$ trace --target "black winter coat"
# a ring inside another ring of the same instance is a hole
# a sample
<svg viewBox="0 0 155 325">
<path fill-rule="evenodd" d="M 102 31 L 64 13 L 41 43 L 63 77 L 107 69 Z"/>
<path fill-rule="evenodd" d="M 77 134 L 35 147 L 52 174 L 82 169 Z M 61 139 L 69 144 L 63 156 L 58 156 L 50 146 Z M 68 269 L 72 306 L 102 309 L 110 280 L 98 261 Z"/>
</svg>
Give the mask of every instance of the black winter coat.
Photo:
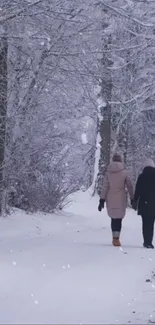
<svg viewBox="0 0 155 325">
<path fill-rule="evenodd" d="M 142 173 L 139 177 L 137 181 L 135 192 L 134 199 L 137 204 L 138 208 L 138 214 L 142 216 L 153 217 L 155 216 L 155 168 L 153 167 L 145 167 Z"/>
</svg>

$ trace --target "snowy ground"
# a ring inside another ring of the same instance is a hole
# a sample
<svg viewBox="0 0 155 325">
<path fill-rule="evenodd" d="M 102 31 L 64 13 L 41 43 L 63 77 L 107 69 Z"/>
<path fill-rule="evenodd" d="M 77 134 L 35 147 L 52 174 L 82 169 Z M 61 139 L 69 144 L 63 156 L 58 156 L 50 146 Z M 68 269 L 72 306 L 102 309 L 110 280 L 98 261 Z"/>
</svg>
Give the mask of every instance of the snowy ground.
<svg viewBox="0 0 155 325">
<path fill-rule="evenodd" d="M 129 211 L 124 222 L 124 227 L 121 239 L 123 245 L 121 249 L 112 247 L 111 242 L 110 221 L 105 212 L 99 213 L 97 207 L 98 199 L 94 198 L 90 200 L 87 193 L 80 193 L 73 196 L 74 203 L 59 215 L 28 215 L 18 210 L 9 217 L 0 219 L 0 254 L 1 258 L 0 269 L 0 324 L 27 324 L 42 324 L 87 324 L 106 324 L 125 324 L 129 323 L 142 324 L 148 323 L 149 315 L 155 311 L 155 280 L 152 276 L 155 268 L 155 251 L 142 249 L 141 224 L 140 219 L 134 212 Z M 148 278 L 151 282 L 145 282 Z"/>
</svg>

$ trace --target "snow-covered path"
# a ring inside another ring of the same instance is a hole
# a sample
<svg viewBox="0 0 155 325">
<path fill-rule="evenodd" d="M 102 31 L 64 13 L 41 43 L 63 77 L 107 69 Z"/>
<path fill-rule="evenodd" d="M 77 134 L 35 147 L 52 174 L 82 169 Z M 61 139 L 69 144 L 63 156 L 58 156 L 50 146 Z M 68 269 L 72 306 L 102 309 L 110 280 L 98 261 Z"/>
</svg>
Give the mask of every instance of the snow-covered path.
<svg viewBox="0 0 155 325">
<path fill-rule="evenodd" d="M 128 323 L 147 324 L 150 315 L 155 309 L 155 282 L 151 276 L 155 266 L 155 255 L 153 250 L 146 250 L 142 249 L 141 220 L 134 212 L 129 211 L 124 223 L 124 227 L 121 239 L 123 245 L 121 249 L 112 247 L 111 242 L 110 221 L 105 212 L 99 213 L 97 209 L 97 198 L 89 199 L 88 193 L 80 193 L 74 197 L 76 202 L 72 204 L 60 215 L 27 215 L 22 212 L 18 211 L 9 218 L 0 220 L 1 237 L 0 246 L 1 265 L 0 270 L 0 324 L 10 323 L 15 324 L 33 323 L 56 324 L 82 324 L 95 323 L 118 324 Z M 152 282 L 145 282 L 149 278 Z"/>
</svg>

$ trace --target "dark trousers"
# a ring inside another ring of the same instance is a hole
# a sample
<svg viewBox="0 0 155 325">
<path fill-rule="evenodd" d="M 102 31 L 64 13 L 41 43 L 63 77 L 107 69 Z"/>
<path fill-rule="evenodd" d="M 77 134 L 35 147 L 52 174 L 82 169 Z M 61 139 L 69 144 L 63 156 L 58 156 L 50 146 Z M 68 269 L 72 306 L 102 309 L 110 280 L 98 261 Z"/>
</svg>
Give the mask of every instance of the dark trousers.
<svg viewBox="0 0 155 325">
<path fill-rule="evenodd" d="M 144 240 L 144 244 L 151 245 L 149 244 L 153 244 L 152 243 L 154 232 L 154 227 L 155 217 L 149 217 L 145 215 L 143 215 L 142 218 L 142 231 Z"/>
<path fill-rule="evenodd" d="M 122 219 L 111 219 L 111 228 L 112 232 L 120 232 L 122 227 Z"/>
</svg>

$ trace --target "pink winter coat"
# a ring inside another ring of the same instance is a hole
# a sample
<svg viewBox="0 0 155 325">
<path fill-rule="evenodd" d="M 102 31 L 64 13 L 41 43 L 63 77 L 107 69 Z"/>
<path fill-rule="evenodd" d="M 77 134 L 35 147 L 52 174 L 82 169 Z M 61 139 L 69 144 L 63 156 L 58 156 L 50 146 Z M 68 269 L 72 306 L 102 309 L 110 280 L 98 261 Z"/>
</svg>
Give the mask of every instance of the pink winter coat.
<svg viewBox="0 0 155 325">
<path fill-rule="evenodd" d="M 112 162 L 108 167 L 107 172 L 105 176 L 101 197 L 101 198 L 106 200 L 107 210 L 109 217 L 117 219 L 118 218 L 119 218 L 123 219 L 125 215 L 127 206 L 127 192 L 128 190 L 131 199 L 133 199 L 133 189 L 132 184 L 127 172 L 123 163 L 119 162 Z"/>
</svg>

